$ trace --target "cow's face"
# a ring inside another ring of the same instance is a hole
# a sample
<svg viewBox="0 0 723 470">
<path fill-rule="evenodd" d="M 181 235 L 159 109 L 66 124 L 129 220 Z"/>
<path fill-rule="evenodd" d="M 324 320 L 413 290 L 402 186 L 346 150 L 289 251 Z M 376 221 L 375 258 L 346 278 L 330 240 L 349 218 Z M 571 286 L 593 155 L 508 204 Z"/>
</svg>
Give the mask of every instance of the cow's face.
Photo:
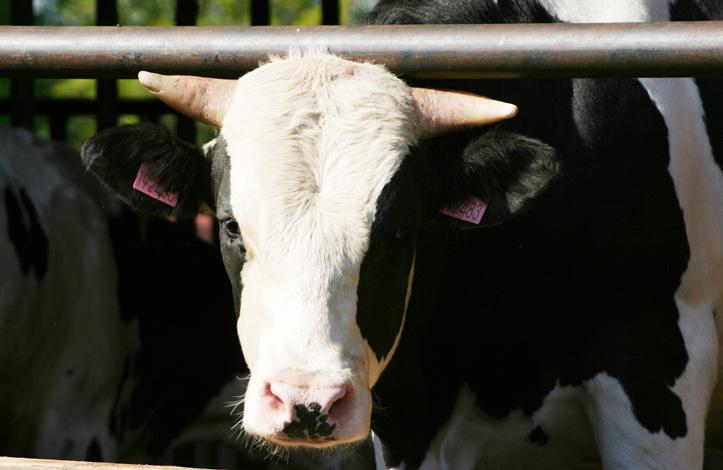
<svg viewBox="0 0 723 470">
<path fill-rule="evenodd" d="M 420 135 L 454 126 L 486 123 L 514 115 L 514 106 L 467 96 L 411 88 L 381 67 L 347 61 L 327 54 L 308 54 L 273 61 L 235 81 L 225 83 L 215 92 L 205 79 L 173 78 L 169 87 L 159 76 L 145 76 L 144 83 L 165 101 L 221 128 L 217 141 L 204 155 L 167 137 L 148 136 L 146 127 L 124 128 L 99 134 L 82 149 L 88 166 L 132 205 L 159 213 L 165 206 L 129 189 L 142 161 L 162 189 L 180 193 L 175 212 L 195 209 L 202 200 L 214 208 L 220 223 L 223 256 L 237 302 L 239 338 L 251 373 L 244 404 L 243 428 L 249 433 L 280 444 L 321 447 L 363 439 L 370 429 L 371 390 L 395 350 L 403 328 L 415 269 L 414 231 L 420 212 L 413 157 L 407 156 Z"/>
<path fill-rule="evenodd" d="M 408 182 L 395 177 L 417 136 L 410 89 L 393 75 L 376 66 L 349 62 L 327 55 L 288 58 L 270 63 L 240 79 L 219 135 L 225 143 L 228 164 L 229 200 L 217 203 L 222 226 L 237 228 L 246 251 L 242 271 L 228 270 L 231 277 L 240 277 L 243 288 L 239 309 L 238 334 L 251 373 L 245 399 L 243 425 L 247 432 L 282 443 L 300 442 L 319 446 L 364 438 L 368 433 L 372 389 L 400 334 L 413 274 L 413 245 L 407 235 L 416 213 Z M 364 331 L 359 320 L 360 287 L 375 285 L 384 289 L 367 289 L 362 308 L 382 310 L 388 318 L 385 324 L 375 325 L 380 331 Z M 394 274 L 382 283 L 375 279 L 392 273 L 361 268 L 368 263 L 378 265 L 394 260 Z M 225 256 L 234 267 L 241 264 Z M 221 237 L 235 236 L 227 231 Z"/>
</svg>

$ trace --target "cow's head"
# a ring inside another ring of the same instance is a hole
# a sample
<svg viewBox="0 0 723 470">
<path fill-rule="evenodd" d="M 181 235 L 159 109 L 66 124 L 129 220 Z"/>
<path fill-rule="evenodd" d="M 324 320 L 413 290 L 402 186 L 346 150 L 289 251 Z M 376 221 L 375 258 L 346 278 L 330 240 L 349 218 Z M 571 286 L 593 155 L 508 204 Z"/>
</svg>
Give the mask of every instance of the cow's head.
<svg viewBox="0 0 723 470">
<path fill-rule="evenodd" d="M 82 148 L 86 165 L 132 206 L 159 214 L 193 212 L 204 202 L 214 210 L 220 223 L 222 252 L 237 303 L 239 337 L 251 374 L 245 398 L 243 427 L 249 433 L 280 444 L 321 447 L 363 439 L 370 429 L 371 390 L 396 348 L 403 327 L 415 269 L 414 233 L 420 221 L 439 210 L 428 207 L 475 193 L 483 197 L 502 196 L 508 209 L 518 209 L 526 194 L 537 192 L 552 173 L 548 149 L 538 142 L 511 136 L 495 148 L 495 139 L 477 139 L 457 161 L 442 162 L 435 192 L 420 177 L 416 160 L 433 157 L 411 152 L 421 138 L 459 126 L 486 124 L 513 116 L 514 106 L 472 96 L 411 88 L 380 66 L 351 62 L 325 53 L 309 53 L 272 61 L 234 81 L 141 74 L 141 81 L 161 99 L 180 110 L 221 129 L 216 140 L 199 150 L 156 128 L 144 125 L 122 127 L 101 132 Z M 142 163 L 161 190 L 179 194 L 175 209 L 131 188 Z"/>
</svg>

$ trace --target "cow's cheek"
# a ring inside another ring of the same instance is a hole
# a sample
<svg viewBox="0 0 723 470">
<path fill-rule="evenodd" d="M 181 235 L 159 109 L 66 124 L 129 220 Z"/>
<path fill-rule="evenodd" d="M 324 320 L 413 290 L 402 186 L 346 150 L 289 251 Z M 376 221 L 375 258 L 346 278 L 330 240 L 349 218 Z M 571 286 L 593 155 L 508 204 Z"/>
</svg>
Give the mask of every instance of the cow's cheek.
<svg viewBox="0 0 723 470">
<path fill-rule="evenodd" d="M 255 267 L 253 262 L 247 262 L 242 273 L 242 281 L 244 286 L 240 304 L 240 310 L 237 325 L 237 332 L 243 354 L 250 371 L 254 371 L 254 366 L 257 362 L 261 339 L 265 334 L 266 323 L 264 319 L 262 302 L 261 301 L 263 293 L 257 276 L 253 273 Z"/>
</svg>

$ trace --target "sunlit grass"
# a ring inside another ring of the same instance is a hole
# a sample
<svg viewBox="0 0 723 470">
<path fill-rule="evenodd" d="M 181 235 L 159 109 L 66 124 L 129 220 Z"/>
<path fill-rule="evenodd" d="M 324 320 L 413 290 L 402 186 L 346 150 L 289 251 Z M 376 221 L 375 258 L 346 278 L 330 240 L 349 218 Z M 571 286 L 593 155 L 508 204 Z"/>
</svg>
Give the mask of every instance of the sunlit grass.
<svg viewBox="0 0 723 470">
<path fill-rule="evenodd" d="M 95 80 L 91 79 L 37 79 L 33 81 L 34 96 L 46 98 L 51 97 L 74 98 L 96 99 L 96 89 Z"/>
</svg>

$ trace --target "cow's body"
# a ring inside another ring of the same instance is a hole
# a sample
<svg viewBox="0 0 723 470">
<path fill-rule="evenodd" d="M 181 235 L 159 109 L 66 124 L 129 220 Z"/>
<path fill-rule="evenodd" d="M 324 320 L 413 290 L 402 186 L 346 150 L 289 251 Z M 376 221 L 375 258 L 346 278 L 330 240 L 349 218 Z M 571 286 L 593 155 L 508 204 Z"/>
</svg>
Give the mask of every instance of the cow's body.
<svg viewBox="0 0 723 470">
<path fill-rule="evenodd" d="M 142 75 L 142 82 L 165 101 L 220 128 L 219 140 L 202 152 L 145 126 L 125 127 L 98 135 L 83 149 L 87 165 L 132 205 L 156 213 L 184 212 L 206 201 L 221 220 L 221 244 L 239 312 L 238 332 L 251 373 L 242 425 L 248 433 L 277 444 L 323 447 L 359 439 L 369 431 L 369 389 L 373 386 L 379 406 L 371 419 L 380 451 L 378 465 L 432 468 L 686 468 L 702 467 L 705 420 L 716 379 L 719 340 L 715 317 L 723 308 L 723 191 L 720 84 L 713 81 L 678 79 L 453 81 L 434 84 L 491 96 L 520 105 L 521 115 L 490 130 L 466 130 L 435 138 L 424 131 L 447 119 L 444 96 L 425 102 L 428 91 L 412 89 L 380 68 L 313 51 L 275 60 L 233 82 Z M 382 2 L 369 17 L 375 23 L 446 23 L 681 20 L 720 17 L 721 2 L 665 1 L 482 0 L 454 1 Z M 179 205 L 173 210 L 130 189 L 141 163 L 151 167 L 161 189 L 178 193 Z M 455 222 L 438 211 L 472 196 L 485 200 L 489 205 L 480 227 Z"/>
<path fill-rule="evenodd" d="M 723 311 L 723 145 L 720 116 L 723 99 L 720 82 L 688 79 L 579 80 L 445 83 L 519 104 L 521 115 L 503 126 L 554 145 L 563 163 L 563 179 L 524 216 L 505 225 L 432 237 L 425 252 L 420 250 L 408 328 L 419 322 L 414 334 L 406 334 L 392 364 L 377 388 L 384 411 L 376 419 L 381 439 L 390 444 L 390 464 L 405 462 L 425 468 L 583 468 L 600 460 L 606 468 L 700 468 L 707 403 L 715 381 L 718 345 L 714 313 Z M 694 2 L 680 1 L 669 12 L 666 2 L 524 2 L 464 2 L 459 9 L 448 8 L 447 2 L 423 1 L 412 6 L 390 0 L 376 7 L 377 22 L 585 22 L 701 19 L 702 15 L 684 16 L 698 8 Z M 402 418 L 420 409 L 427 410 L 412 426 Z M 401 384 L 425 392 L 411 397 L 399 391 Z M 709 2 L 711 13 L 721 3 Z M 446 152 L 444 143 L 433 150 Z"/>
<path fill-rule="evenodd" d="M 107 224 L 110 200 L 93 181 L 85 177 L 74 153 L 64 147 L 36 139 L 27 132 L 0 127 L 0 186 L 4 198 L 0 213 L 0 333 L 0 454 L 81 459 L 98 459 L 118 452 L 117 442 L 107 424 L 115 402 L 125 356 L 131 348 L 131 337 L 127 322 L 123 321 L 116 296 L 117 273 Z"/>
<path fill-rule="evenodd" d="M 217 462 L 173 454 L 177 439 L 224 384 L 243 371 L 238 343 L 233 332 L 232 304 L 225 275 L 215 248 L 203 242 L 177 224 L 154 220 L 145 224 L 119 204 L 84 171 L 76 152 L 65 146 L 39 139 L 26 131 L 0 126 L 0 189 L 3 199 L 0 214 L 0 455 L 61 459 L 176 463 L 210 465 Z M 227 433 L 204 438 L 209 447 L 226 441 Z"/>
</svg>

